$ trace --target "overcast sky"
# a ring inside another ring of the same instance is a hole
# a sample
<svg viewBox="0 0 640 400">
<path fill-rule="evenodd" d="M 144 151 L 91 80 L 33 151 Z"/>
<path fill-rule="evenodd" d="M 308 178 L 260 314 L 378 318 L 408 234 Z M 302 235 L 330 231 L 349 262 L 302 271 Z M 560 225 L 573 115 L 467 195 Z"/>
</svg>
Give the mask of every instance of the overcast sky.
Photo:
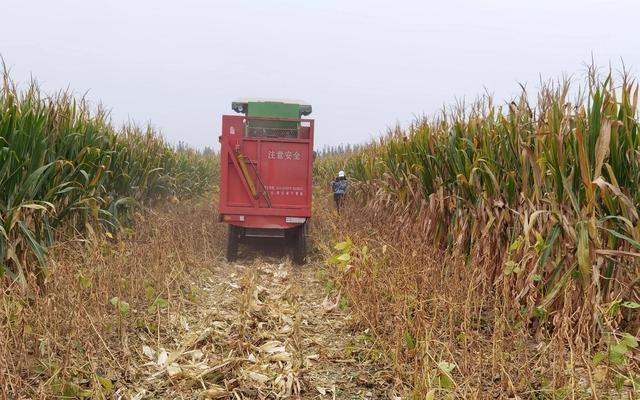
<svg viewBox="0 0 640 400">
<path fill-rule="evenodd" d="M 0 0 L 0 51 L 15 81 L 25 82 L 33 75 L 47 92 L 68 87 L 109 108 L 116 123 L 131 119 L 140 123 L 153 122 L 173 144 L 180 140 L 196 147 L 217 146 L 221 115 L 230 112 L 232 99 L 248 96 L 304 99 L 313 105 L 316 128 L 316 148 L 331 144 L 364 142 L 399 122 L 405 126 L 417 114 L 431 115 L 443 106 L 462 98 L 472 99 L 487 90 L 503 101 L 518 93 L 518 82 L 527 83 L 530 90 L 537 87 L 540 76 L 553 79 L 568 73 L 581 78 L 593 54 L 598 65 L 620 67 L 620 58 L 636 74 L 640 65 L 639 0 L 544 0 L 348 1 L 344 0 L 270 1 L 55 0 Z"/>
</svg>

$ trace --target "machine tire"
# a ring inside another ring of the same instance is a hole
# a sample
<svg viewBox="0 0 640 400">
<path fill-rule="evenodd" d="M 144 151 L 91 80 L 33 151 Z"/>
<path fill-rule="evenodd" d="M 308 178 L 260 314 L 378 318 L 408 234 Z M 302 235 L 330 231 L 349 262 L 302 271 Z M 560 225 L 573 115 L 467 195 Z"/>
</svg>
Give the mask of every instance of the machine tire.
<svg viewBox="0 0 640 400">
<path fill-rule="evenodd" d="M 294 237 L 294 243 L 293 260 L 295 264 L 302 265 L 305 263 L 305 259 L 307 254 L 307 245 L 306 228 L 306 224 L 305 224 L 295 228 Z"/>
<path fill-rule="evenodd" d="M 239 238 L 239 228 L 233 225 L 229 225 L 228 228 L 227 246 L 226 255 L 227 261 L 232 262 L 237 259 L 238 246 Z"/>
</svg>

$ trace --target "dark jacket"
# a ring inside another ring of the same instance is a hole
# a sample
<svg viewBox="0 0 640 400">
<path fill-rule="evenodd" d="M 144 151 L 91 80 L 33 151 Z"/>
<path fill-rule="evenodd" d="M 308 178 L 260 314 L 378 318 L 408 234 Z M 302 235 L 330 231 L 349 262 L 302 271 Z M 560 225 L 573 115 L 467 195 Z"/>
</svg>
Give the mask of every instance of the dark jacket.
<svg viewBox="0 0 640 400">
<path fill-rule="evenodd" d="M 346 178 L 347 177 L 339 177 L 333 182 L 332 183 L 332 189 L 335 195 L 336 194 L 345 194 L 347 189 L 348 184 Z"/>
</svg>

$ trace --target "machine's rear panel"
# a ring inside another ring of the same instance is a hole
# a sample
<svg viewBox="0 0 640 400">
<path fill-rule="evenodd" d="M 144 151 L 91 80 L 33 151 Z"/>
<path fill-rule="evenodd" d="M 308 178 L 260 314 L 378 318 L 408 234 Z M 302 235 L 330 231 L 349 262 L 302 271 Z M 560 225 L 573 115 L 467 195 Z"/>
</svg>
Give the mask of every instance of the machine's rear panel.
<svg viewBox="0 0 640 400">
<path fill-rule="evenodd" d="M 311 216 L 313 144 L 313 120 L 284 120 L 280 118 L 271 121 L 264 117 L 255 118 L 260 124 L 253 123 L 252 117 L 223 115 L 223 128 L 221 138 L 220 214 L 236 214 L 282 216 Z M 251 137 L 246 134 L 251 127 L 265 127 L 263 126 L 286 127 L 296 126 L 296 138 L 270 137 Z"/>
</svg>

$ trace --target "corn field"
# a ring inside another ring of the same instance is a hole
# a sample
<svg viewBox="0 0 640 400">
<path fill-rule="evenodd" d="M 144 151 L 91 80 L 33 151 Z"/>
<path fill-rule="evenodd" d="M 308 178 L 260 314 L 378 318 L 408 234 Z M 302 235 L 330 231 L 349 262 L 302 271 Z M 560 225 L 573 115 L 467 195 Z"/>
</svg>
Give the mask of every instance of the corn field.
<svg viewBox="0 0 640 400">
<path fill-rule="evenodd" d="M 541 86 L 534 106 L 525 90 L 512 102 L 499 107 L 487 96 L 468 106 L 445 110 L 435 118 L 422 118 L 405 130 L 397 128 L 385 137 L 351 153 L 321 158 L 315 172 L 327 178 L 343 167 L 353 184 L 352 200 L 363 206 L 360 210 L 394 229 L 398 236 L 413 236 L 416 250 L 423 246 L 433 246 L 465 258 L 471 275 L 482 271 L 496 290 L 503 287 L 508 292 L 513 310 L 528 319 L 556 323 L 562 317 L 574 333 L 584 337 L 596 337 L 612 323 L 617 326 L 638 327 L 640 232 L 640 138 L 638 128 L 638 84 L 625 75 L 616 83 L 612 76 L 598 79 L 593 71 L 580 91 L 567 80 Z"/>
<path fill-rule="evenodd" d="M 94 112 L 84 99 L 75 99 L 69 92 L 61 92 L 51 96 L 44 96 L 35 82 L 23 90 L 19 90 L 5 71 L 0 89 L 0 273 L 24 285 L 33 276 L 38 276 L 46 264 L 47 249 L 61 234 L 90 233 L 99 228 L 113 235 L 136 205 L 164 198 L 202 193 L 216 177 L 217 158 L 190 150 L 175 150 L 151 128 L 142 129 L 130 124 L 119 129 L 114 128 L 106 111 L 100 107 Z"/>
</svg>

